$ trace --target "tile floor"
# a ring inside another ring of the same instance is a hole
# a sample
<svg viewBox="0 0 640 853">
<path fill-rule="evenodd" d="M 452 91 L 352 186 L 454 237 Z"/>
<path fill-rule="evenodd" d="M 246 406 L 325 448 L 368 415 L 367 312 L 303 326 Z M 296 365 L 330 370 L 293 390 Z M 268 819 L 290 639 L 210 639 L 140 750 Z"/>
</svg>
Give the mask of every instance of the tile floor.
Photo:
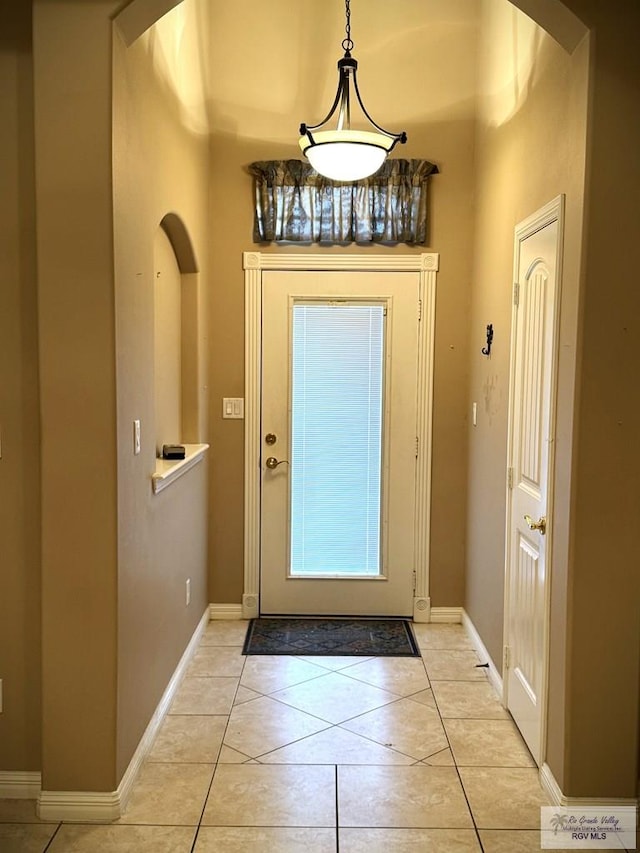
<svg viewBox="0 0 640 853">
<path fill-rule="evenodd" d="M 139 776 L 124 817 L 109 826 L 38 822 L 33 802 L 0 800 L 0 853 L 140 853 L 331 853 L 405 853 L 424 850 L 436 853 L 528 853 L 539 850 L 539 806 L 550 804 L 538 782 L 537 770 L 515 726 L 498 701 L 463 628 L 457 625 L 415 625 L 422 658 L 242 657 L 246 622 L 210 622 Z"/>
</svg>

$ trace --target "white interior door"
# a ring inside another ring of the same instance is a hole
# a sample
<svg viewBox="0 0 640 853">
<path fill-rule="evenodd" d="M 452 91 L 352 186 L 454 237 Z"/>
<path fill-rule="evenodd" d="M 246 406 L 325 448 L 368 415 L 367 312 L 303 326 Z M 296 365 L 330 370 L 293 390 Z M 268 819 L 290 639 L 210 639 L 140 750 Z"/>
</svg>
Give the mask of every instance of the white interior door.
<svg viewBox="0 0 640 853">
<path fill-rule="evenodd" d="M 366 615 L 411 616 L 413 607 L 419 274 L 412 272 L 328 272 L 266 271 L 262 276 L 261 525 L 260 611 L 265 614 Z"/>
<path fill-rule="evenodd" d="M 516 275 L 511 366 L 509 504 L 507 532 L 507 559 L 505 680 L 507 705 L 537 763 L 542 761 L 548 613 L 549 540 L 551 525 L 549 481 L 553 458 L 553 399 L 559 252 L 561 228 L 561 198 L 516 229 Z"/>
</svg>

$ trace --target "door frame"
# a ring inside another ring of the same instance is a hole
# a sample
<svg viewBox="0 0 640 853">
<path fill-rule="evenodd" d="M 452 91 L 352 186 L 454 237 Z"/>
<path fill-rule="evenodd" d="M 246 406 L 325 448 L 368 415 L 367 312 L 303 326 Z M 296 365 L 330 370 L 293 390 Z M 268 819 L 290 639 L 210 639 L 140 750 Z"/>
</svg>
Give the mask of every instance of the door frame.
<svg viewBox="0 0 640 853">
<path fill-rule="evenodd" d="M 414 567 L 413 619 L 417 622 L 430 622 L 429 574 L 434 350 L 436 278 L 439 265 L 439 253 L 401 254 L 390 256 L 353 254 L 349 255 L 264 253 L 243 251 L 243 263 L 245 287 L 245 393 L 244 476 L 244 587 L 242 599 L 242 618 L 257 618 L 260 613 L 260 583 L 261 459 L 262 443 L 261 439 L 262 311 L 263 270 L 394 272 L 419 272 L 419 305 L 418 348 L 416 509 Z"/>
<path fill-rule="evenodd" d="M 510 540 L 512 517 L 512 504 L 511 500 L 514 442 L 514 422 L 516 406 L 515 392 L 517 343 L 517 321 L 519 277 L 521 246 L 526 239 L 556 220 L 558 224 L 556 248 L 556 282 L 554 294 L 552 329 L 549 417 L 550 428 L 547 467 L 547 519 L 543 605 L 542 672 L 540 691 L 540 768 L 546 761 L 549 663 L 549 645 L 553 527 L 555 480 L 555 440 L 557 417 L 557 385 L 559 354 L 560 308 L 562 285 L 562 261 L 563 255 L 565 195 L 560 194 L 517 225 L 514 234 L 514 260 L 509 383 L 505 539 L 505 575 L 504 596 L 502 702 L 504 707 L 508 707 L 508 698 L 509 635 L 511 588 L 511 555 Z"/>
</svg>

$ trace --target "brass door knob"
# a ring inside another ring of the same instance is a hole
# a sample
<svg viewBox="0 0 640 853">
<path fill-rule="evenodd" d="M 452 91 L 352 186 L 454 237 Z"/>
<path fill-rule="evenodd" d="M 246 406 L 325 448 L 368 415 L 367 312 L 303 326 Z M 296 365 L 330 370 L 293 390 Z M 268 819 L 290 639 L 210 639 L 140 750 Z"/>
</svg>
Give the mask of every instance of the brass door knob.
<svg viewBox="0 0 640 853">
<path fill-rule="evenodd" d="M 540 535 L 545 535 L 546 531 L 546 517 L 542 516 L 536 523 L 528 514 L 524 515 L 524 519 L 529 529 L 533 530 L 537 530 L 542 534 Z"/>
<path fill-rule="evenodd" d="M 272 456 L 266 459 L 266 467 L 272 470 L 276 469 L 279 465 L 284 464 L 289 464 L 288 460 L 278 460 Z"/>
</svg>

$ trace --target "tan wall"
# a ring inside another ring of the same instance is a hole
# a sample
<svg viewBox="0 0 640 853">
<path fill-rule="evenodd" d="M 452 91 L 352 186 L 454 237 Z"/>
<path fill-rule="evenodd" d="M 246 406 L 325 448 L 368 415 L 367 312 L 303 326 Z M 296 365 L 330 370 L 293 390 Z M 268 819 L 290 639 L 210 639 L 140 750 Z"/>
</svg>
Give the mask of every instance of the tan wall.
<svg viewBox="0 0 640 853">
<path fill-rule="evenodd" d="M 47 790 L 113 790 L 115 784 L 117 533 L 116 472 L 116 409 L 111 174 L 110 58 L 112 14 L 117 3 L 104 1 L 81 5 L 47 1 L 34 3 L 34 61 L 36 140 L 37 228 L 42 448 L 42 509 L 43 787 Z"/>
<path fill-rule="evenodd" d="M 557 496 L 554 532 L 565 542 L 564 557 L 552 560 L 552 583 L 556 571 L 566 573 L 566 535 L 569 485 L 563 472 L 570 460 L 573 386 L 576 346 L 576 319 L 584 179 L 587 57 L 585 49 L 571 56 L 506 0 L 488 0 L 482 4 L 482 32 L 479 71 L 476 228 L 470 335 L 475 344 L 470 356 L 470 399 L 478 404 L 477 427 L 469 426 L 469 474 L 466 608 L 498 667 L 502 658 L 506 491 L 506 460 L 514 237 L 515 225 L 559 194 L 566 194 L 565 246 L 562 303 L 560 414 L 563 424 L 558 453 L 558 480 L 565 490 Z M 485 325 L 494 324 L 494 340 L 490 359 L 480 353 Z"/>
<path fill-rule="evenodd" d="M 430 184 L 430 222 L 426 246 L 298 248 L 299 252 L 396 253 L 432 251 L 440 252 L 436 312 L 431 571 L 431 597 L 434 607 L 463 604 L 466 465 L 466 373 L 468 342 L 468 311 L 473 213 L 473 174 L 476 25 L 475 3 L 443 4 L 439 24 L 431 30 L 417 27 L 407 35 L 411 45 L 406 63 L 397 43 L 386 41 L 384 16 L 391 7 L 378 5 L 371 21 L 359 19 L 359 38 L 368 50 L 360 58 L 361 88 L 365 103 L 382 124 L 407 130 L 409 141 L 396 156 L 430 159 L 441 168 Z M 326 113 L 337 84 L 334 56 L 340 41 L 338 20 L 333 41 L 327 37 L 326 9 L 315 4 L 304 30 L 304 52 L 295 53 L 298 71 L 295 89 L 288 93 L 272 59 L 281 34 L 271 32 L 272 40 L 260 43 L 261 29 L 247 28 L 243 67 L 236 67 L 234 75 L 213 75 L 214 82 L 222 78 L 220 98 L 225 108 L 212 115 L 211 240 L 211 435 L 216 452 L 216 465 L 211 467 L 211 548 L 209 586 L 211 602 L 240 602 L 243 586 L 243 423 L 221 418 L 222 397 L 244 395 L 244 306 L 242 252 L 252 249 L 253 190 L 246 166 L 254 160 L 300 158 L 296 132 L 301 120 L 318 121 Z M 269 111 L 274 99 L 261 111 L 248 112 L 246 95 L 259 79 L 275 87 L 277 110 Z M 214 30 L 211 61 L 222 70 L 231 46 L 217 42 Z M 290 246 L 261 245 L 261 252 L 297 251 Z M 367 92 L 376 92 L 386 108 L 375 111 Z M 444 63 L 455 69 L 450 75 L 441 72 Z"/>
<path fill-rule="evenodd" d="M 507 436 L 514 236 L 515 225 L 562 192 L 566 196 L 565 229 L 561 290 L 555 491 L 554 489 L 553 553 L 548 558 L 552 596 L 552 625 L 549 699 L 552 710 L 547 759 L 558 781 L 562 783 L 564 725 L 557 722 L 565 711 L 565 632 L 569 537 L 574 385 L 577 347 L 577 322 L 585 169 L 588 48 L 586 41 L 571 56 L 504 0 L 483 2 L 477 173 L 477 210 L 471 332 L 479 342 L 484 325 L 493 321 L 495 334 L 490 360 L 480 355 L 480 343 L 471 355 L 470 403 L 478 401 L 478 425 L 468 427 L 469 455 L 467 581 L 466 607 L 496 665 L 501 667 L 503 642 Z"/>
<path fill-rule="evenodd" d="M 480 121 L 478 135 L 478 204 L 471 331 L 493 320 L 497 332 L 490 362 L 471 354 L 471 400 L 479 401 L 479 427 L 469 429 L 469 471 L 467 608 L 497 664 L 501 661 L 508 351 L 514 224 L 559 193 L 567 195 L 561 313 L 552 560 L 547 763 L 565 795 L 577 797 L 635 797 L 638 772 L 638 646 L 639 626 L 638 547 L 633 531 L 637 509 L 639 397 L 631 391 L 637 383 L 638 355 L 630 343 L 631 318 L 639 316 L 638 291 L 631 283 L 628 252 L 640 224 L 637 201 L 640 178 L 636 156 L 640 131 L 636 108 L 640 73 L 633 37 L 640 12 L 634 3 L 620 4 L 613 19 L 601 4 L 575 1 L 569 4 L 596 32 L 568 56 L 543 34 L 531 43 L 509 5 L 483 2 Z M 500 91 L 499 57 L 513 63 L 511 79 L 504 67 L 504 90 Z M 603 351 L 594 340 L 607 341 Z"/>
<path fill-rule="evenodd" d="M 636 532 L 639 507 L 640 453 L 637 440 L 640 429 L 638 322 L 640 315 L 640 290 L 636 283 L 634 246 L 640 229 L 640 164 L 637 153 L 640 148 L 640 60 L 636 35 L 640 26 L 640 6 L 631 0 L 623 0 L 614 7 L 589 0 L 571 0 L 570 4 L 594 29 L 594 56 L 587 179 L 588 195 L 584 255 L 578 397 L 573 465 L 572 517 L 567 615 L 567 653 L 563 791 L 572 796 L 634 797 L 637 793 L 640 648 L 640 548 Z"/>
<path fill-rule="evenodd" d="M 118 717 L 117 777 L 122 775 L 207 604 L 207 553 L 208 485 L 206 460 L 158 495 L 152 495 L 150 477 L 155 465 L 154 344 L 154 289 L 159 271 L 165 280 L 169 261 L 174 265 L 174 286 L 181 287 L 174 259 L 153 254 L 161 220 L 170 211 L 180 217 L 191 240 L 199 272 L 182 276 L 187 314 L 194 298 L 204 315 L 203 300 L 208 286 L 207 269 L 209 142 L 206 134 L 198 130 L 198 113 L 186 108 L 183 99 L 189 85 L 190 62 L 197 61 L 198 7 L 190 1 L 168 16 L 179 14 L 185 27 L 179 49 L 162 40 L 169 21 L 160 33 L 155 27 L 127 49 L 116 28 L 114 41 L 114 185 L 116 314 L 117 318 L 119 500 Z M 203 364 L 205 343 L 203 325 L 185 330 L 192 340 L 197 340 L 190 369 L 202 373 L 197 401 L 204 410 Z M 132 420 L 141 419 L 142 453 L 133 456 Z M 176 90 L 165 75 L 173 70 L 184 87 Z M 191 578 L 191 604 L 185 605 L 185 579 Z M 206 430 L 201 426 L 197 435 L 190 434 L 191 441 L 206 440 Z M 179 441 L 184 437 L 165 435 L 161 441 Z M 178 404 L 175 400 L 173 420 L 178 421 Z M 178 64 L 172 69 L 166 65 L 169 57 Z M 197 428 L 197 418 L 193 418 L 189 429 Z"/>
<path fill-rule="evenodd" d="M 40 524 L 38 359 L 35 248 L 35 212 L 32 42 L 30 4 L 14 3 L 12 10 L 3 9 L 0 37 L 0 101 L 4 110 L 0 138 L 0 253 L 2 266 L 0 292 L 0 362 L 4 367 L 0 388 L 0 438 L 2 449 L 0 461 L 0 676 L 3 680 L 4 705 L 0 720 L 0 770 L 40 770 L 40 664 Z"/>
</svg>

